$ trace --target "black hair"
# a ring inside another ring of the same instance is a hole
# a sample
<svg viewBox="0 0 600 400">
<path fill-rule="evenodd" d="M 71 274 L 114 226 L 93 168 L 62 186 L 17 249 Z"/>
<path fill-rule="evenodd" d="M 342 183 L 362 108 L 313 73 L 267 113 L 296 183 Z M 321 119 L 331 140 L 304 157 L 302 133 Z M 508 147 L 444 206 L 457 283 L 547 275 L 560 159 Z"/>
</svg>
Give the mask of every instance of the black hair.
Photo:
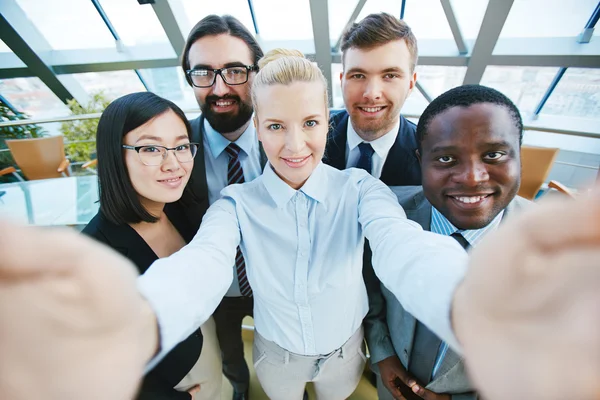
<svg viewBox="0 0 600 400">
<path fill-rule="evenodd" d="M 247 28 L 237 19 L 230 15 L 219 16 L 214 14 L 207 16 L 201 20 L 194 26 L 189 34 L 182 53 L 181 61 L 181 65 L 184 72 L 190 69 L 189 54 L 190 48 L 195 42 L 203 37 L 223 34 L 227 34 L 240 39 L 246 43 L 252 53 L 254 65 L 258 65 L 258 60 L 263 57 L 263 52 L 256 40 Z M 186 79 L 189 85 L 192 86 L 192 82 L 186 73 Z"/>
<path fill-rule="evenodd" d="M 505 107 L 509 113 L 519 133 L 519 144 L 522 144 L 523 128 L 523 124 L 521 115 L 516 105 L 506 96 L 497 90 L 481 85 L 463 85 L 449 90 L 438 97 L 431 102 L 424 111 L 419 119 L 416 131 L 419 149 L 421 152 L 421 145 L 427 132 L 429 124 L 435 117 L 451 107 L 468 107 L 475 104 L 486 103 L 496 104 Z"/>
<path fill-rule="evenodd" d="M 104 110 L 98 124 L 96 139 L 98 166 L 97 167 L 99 186 L 100 210 L 108 220 L 117 225 L 142 222 L 156 222 L 158 218 L 149 213 L 143 206 L 132 184 L 126 167 L 122 145 L 124 136 L 131 131 L 143 125 L 154 118 L 170 110 L 174 112 L 185 125 L 189 137 L 191 137 L 191 126 L 182 110 L 174 103 L 150 92 L 139 92 L 126 95 L 115 100 Z M 191 185 L 189 181 L 185 191 Z"/>
</svg>

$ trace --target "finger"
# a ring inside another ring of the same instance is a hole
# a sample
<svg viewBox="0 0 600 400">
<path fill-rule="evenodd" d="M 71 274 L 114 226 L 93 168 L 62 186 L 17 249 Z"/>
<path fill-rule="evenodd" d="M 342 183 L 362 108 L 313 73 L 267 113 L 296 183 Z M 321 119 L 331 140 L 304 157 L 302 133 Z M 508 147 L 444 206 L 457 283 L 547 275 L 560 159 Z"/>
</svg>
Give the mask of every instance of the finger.
<svg viewBox="0 0 600 400">
<path fill-rule="evenodd" d="M 0 277 L 23 277 L 35 274 L 57 274 L 68 270 L 81 263 L 86 254 L 92 255 L 96 250 L 98 245 L 94 245 L 91 240 L 73 230 L 65 228 L 46 228 L 28 227 L 0 220 Z"/>
<path fill-rule="evenodd" d="M 413 384 L 411 387 L 412 391 L 420 397 L 425 399 L 426 392 L 424 388 L 417 384 Z"/>
<path fill-rule="evenodd" d="M 540 248 L 555 252 L 565 247 L 575 245 L 589 245 L 596 246 L 600 245 L 600 185 L 590 194 L 577 199 L 565 199 L 544 203 L 525 214 L 519 222 L 520 229 L 522 229 L 527 239 Z"/>
</svg>

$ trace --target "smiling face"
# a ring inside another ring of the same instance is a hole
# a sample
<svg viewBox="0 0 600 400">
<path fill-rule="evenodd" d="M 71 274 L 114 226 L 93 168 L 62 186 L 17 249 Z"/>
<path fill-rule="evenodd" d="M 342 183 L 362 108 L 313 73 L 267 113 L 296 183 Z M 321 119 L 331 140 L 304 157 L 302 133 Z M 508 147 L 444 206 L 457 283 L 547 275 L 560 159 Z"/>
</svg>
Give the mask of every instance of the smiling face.
<svg viewBox="0 0 600 400">
<path fill-rule="evenodd" d="M 255 94 L 257 112 L 255 118 L 257 133 L 269 161 L 278 176 L 294 189 L 298 189 L 304 184 L 323 157 L 328 129 L 328 109 L 325 100 L 323 83 L 319 82 L 295 82 L 289 85 L 276 84 L 257 88 Z"/>
<path fill-rule="evenodd" d="M 379 138 L 391 130 L 398 120 L 402 106 L 414 87 L 416 80 L 416 73 L 411 71 L 412 59 L 410 52 L 404 40 L 400 39 L 370 49 L 350 48 L 345 51 L 343 57 L 343 64 L 344 70 L 340 76 L 345 106 L 349 114 L 353 127 L 360 137 L 369 141 Z"/>
<path fill-rule="evenodd" d="M 248 123 L 252 115 L 253 111 L 250 95 L 250 90 L 255 72 L 249 72 L 248 82 L 240 85 L 228 85 L 218 75 L 213 86 L 206 88 L 193 87 L 195 96 L 203 114 L 214 129 L 220 133 L 231 133 Z M 236 67 L 253 65 L 253 58 L 250 48 L 242 39 L 226 34 L 206 36 L 196 41 L 190 48 L 188 57 L 190 69 L 216 69 L 228 67 Z"/>
<path fill-rule="evenodd" d="M 124 158 L 130 180 L 144 207 L 148 209 L 165 203 L 169 203 L 179 200 L 188 181 L 193 167 L 193 162 L 180 163 L 176 158 L 173 151 L 169 151 L 167 156 L 162 165 L 153 166 L 143 165 L 136 150 L 124 150 Z M 173 111 L 169 110 L 126 134 L 123 138 L 123 144 L 134 146 L 144 146 L 157 145 L 172 148 L 190 142 L 184 122 Z"/>
<path fill-rule="evenodd" d="M 420 157 L 422 170 L 423 189 L 426 197 L 434 207 L 459 229 L 478 229 L 487 226 L 515 197 L 520 185 L 520 133 L 506 106 L 490 103 L 482 103 L 464 107 L 452 107 L 439 114 L 430 121 L 421 145 Z"/>
</svg>

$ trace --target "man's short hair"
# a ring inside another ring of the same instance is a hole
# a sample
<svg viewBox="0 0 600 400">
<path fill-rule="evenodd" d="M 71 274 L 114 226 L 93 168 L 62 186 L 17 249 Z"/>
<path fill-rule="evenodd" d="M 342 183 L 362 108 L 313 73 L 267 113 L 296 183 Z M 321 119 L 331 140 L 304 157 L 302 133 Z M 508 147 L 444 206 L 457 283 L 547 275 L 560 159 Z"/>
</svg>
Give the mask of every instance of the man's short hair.
<svg viewBox="0 0 600 400">
<path fill-rule="evenodd" d="M 352 48 L 365 49 L 370 49 L 398 40 L 404 40 L 407 46 L 411 56 L 411 74 L 415 69 L 417 64 L 418 54 L 418 50 L 417 41 L 411 29 L 404 21 L 386 13 L 379 13 L 377 14 L 370 14 L 358 23 L 353 23 L 344 33 L 342 37 L 341 46 L 342 55 L 348 49 Z"/>
<path fill-rule="evenodd" d="M 500 92 L 492 88 L 480 85 L 463 85 L 449 90 L 438 97 L 431 102 L 424 111 L 419 119 L 416 132 L 417 136 L 419 149 L 421 150 L 421 145 L 427 132 L 429 125 L 434 118 L 446 110 L 453 107 L 468 107 L 475 104 L 488 103 L 499 105 L 506 108 L 512 118 L 513 122 L 519 133 L 519 144 L 522 144 L 523 128 L 523 124 L 521 115 L 516 105 L 506 96 Z"/>
<path fill-rule="evenodd" d="M 263 52 L 255 38 L 253 36 L 241 22 L 234 17 L 229 15 L 220 16 L 216 15 L 208 15 L 195 25 L 188 36 L 181 58 L 181 64 L 183 71 L 190 70 L 189 56 L 189 52 L 192 45 L 198 40 L 206 36 L 213 36 L 223 34 L 227 34 L 242 40 L 247 44 L 252 54 L 254 66 L 258 64 L 258 60 L 263 57 Z M 190 77 L 186 74 L 186 79 L 192 87 Z"/>
</svg>

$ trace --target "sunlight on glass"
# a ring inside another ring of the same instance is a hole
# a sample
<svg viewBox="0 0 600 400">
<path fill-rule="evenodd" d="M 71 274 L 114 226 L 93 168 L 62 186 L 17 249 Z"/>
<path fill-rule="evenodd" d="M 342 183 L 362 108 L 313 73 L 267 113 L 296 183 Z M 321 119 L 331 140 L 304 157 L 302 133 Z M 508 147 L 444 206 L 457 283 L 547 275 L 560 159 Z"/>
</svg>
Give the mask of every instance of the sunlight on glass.
<svg viewBox="0 0 600 400">
<path fill-rule="evenodd" d="M 184 110 L 194 109 L 198 109 L 198 105 L 195 98 L 193 91 L 190 87 L 185 79 L 183 71 L 178 67 L 169 67 L 165 68 L 161 68 L 143 69 L 139 70 L 148 85 L 150 90 L 158 95 L 174 102 Z"/>
<path fill-rule="evenodd" d="M 465 67 L 437 66 L 428 66 L 418 65 L 416 69 L 418 81 L 426 91 L 433 99 L 447 91 L 455 87 L 462 85 L 467 68 Z"/>
<path fill-rule="evenodd" d="M 101 5 L 118 34 L 122 42 L 127 46 L 160 43 L 168 43 L 168 38 L 158 19 L 151 4 L 140 5 L 136 0 L 100 0 Z"/>
<path fill-rule="evenodd" d="M 501 66 L 487 66 L 480 84 L 497 89 L 510 98 L 518 107 L 524 118 L 531 116 L 537 106 L 543 97 L 547 89 L 557 73 L 558 68 L 550 67 L 523 67 Z"/>
<path fill-rule="evenodd" d="M 130 71 L 91 72 L 89 73 L 71 74 L 89 94 L 94 94 L 103 91 L 107 99 L 112 100 L 123 95 L 146 90 L 134 71 Z"/>
<path fill-rule="evenodd" d="M 557 86 L 541 111 L 542 114 L 573 117 L 581 118 L 600 119 L 600 69 L 569 68 L 562 77 Z"/>
<path fill-rule="evenodd" d="M 0 40 L 0 53 L 3 52 L 13 53 L 12 52 L 12 50 L 3 42 L 5 41 Z"/>
<path fill-rule="evenodd" d="M 0 93 L 15 107 L 21 112 L 25 113 L 32 117 L 36 118 L 51 117 L 68 114 L 68 109 L 54 93 L 37 77 L 29 78 L 0 79 Z"/>
<path fill-rule="evenodd" d="M 502 31 L 500 37 L 575 37 L 581 32 L 597 5 L 597 0 L 574 0 L 568 3 L 563 0 L 515 0 Z"/>
<path fill-rule="evenodd" d="M 488 4 L 488 0 L 451 0 L 451 4 L 456 18 L 460 28 L 461 33 L 464 39 L 476 39 L 480 29 Z"/>
<path fill-rule="evenodd" d="M 115 48 L 115 41 L 91 1 L 55 0 L 51 1 L 29 0 L 17 0 L 18 5 L 23 9 L 28 17 L 45 38 L 52 48 L 56 50 L 102 48 Z"/>
<path fill-rule="evenodd" d="M 292 1 L 270 0 L 253 0 L 254 7 L 260 32 L 260 37 L 264 40 L 296 40 L 313 39 L 313 35 L 310 8 L 309 0 L 296 0 Z"/>
<path fill-rule="evenodd" d="M 183 6 L 187 17 L 187 22 L 189 26 L 185 27 L 181 27 L 183 33 L 186 38 L 189 33 L 190 29 L 195 25 L 203 18 L 210 14 L 223 15 L 231 15 L 238 19 L 250 32 L 254 33 L 252 19 L 247 0 L 208 1 L 188 0 L 179 0 Z M 264 22 L 269 23 L 268 20 Z"/>
</svg>

